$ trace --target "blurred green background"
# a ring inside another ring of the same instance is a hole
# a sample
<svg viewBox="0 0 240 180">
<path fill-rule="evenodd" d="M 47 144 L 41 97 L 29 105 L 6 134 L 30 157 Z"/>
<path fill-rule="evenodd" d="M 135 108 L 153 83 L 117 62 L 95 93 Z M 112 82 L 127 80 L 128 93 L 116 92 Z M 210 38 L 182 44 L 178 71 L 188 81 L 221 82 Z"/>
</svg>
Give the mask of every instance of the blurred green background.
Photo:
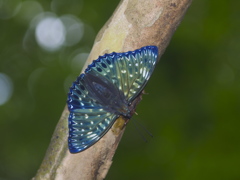
<svg viewBox="0 0 240 180">
<path fill-rule="evenodd" d="M 195 0 L 180 25 L 148 84 L 146 90 L 149 94 L 144 96 L 137 109 L 139 115 L 134 117 L 146 127 L 155 136 L 145 143 L 142 139 L 131 120 L 114 157 L 113 164 L 106 179 L 124 180 L 137 179 L 185 180 L 208 179 L 240 179 L 240 129 L 240 49 L 240 1 L 228 0 Z M 38 0 L 32 1 L 10 0 L 0 0 L 0 150 L 0 180 L 22 180 L 29 179 L 34 176 L 44 156 L 52 134 L 66 102 L 68 88 L 73 80 L 78 76 L 92 46 L 97 33 L 110 16 L 119 2 L 118 0 L 89 1 L 85 0 Z"/>
</svg>

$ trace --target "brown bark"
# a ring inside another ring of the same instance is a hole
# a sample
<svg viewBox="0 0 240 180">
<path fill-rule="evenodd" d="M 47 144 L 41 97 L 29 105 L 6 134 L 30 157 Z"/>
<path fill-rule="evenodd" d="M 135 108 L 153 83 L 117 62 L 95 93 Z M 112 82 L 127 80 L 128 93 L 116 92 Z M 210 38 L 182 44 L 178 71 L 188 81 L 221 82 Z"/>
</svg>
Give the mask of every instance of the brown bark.
<svg viewBox="0 0 240 180">
<path fill-rule="evenodd" d="M 122 52 L 134 50 L 147 45 L 156 45 L 159 49 L 159 57 L 162 55 L 170 40 L 191 2 L 191 0 L 122 0 L 111 17 L 98 34 L 95 41 L 94 45 L 85 65 L 85 67 L 100 55 L 113 52 Z M 51 142 L 44 159 L 36 175 L 33 179 L 37 180 L 40 179 L 74 180 L 79 179 L 85 180 L 96 179 L 103 179 L 106 175 L 112 163 L 112 159 L 116 149 L 124 131 L 121 129 L 124 123 L 122 119 L 118 119 L 110 131 L 98 142 L 87 150 L 77 154 L 70 154 L 67 147 L 68 127 L 68 109 L 65 107 L 59 122 L 52 137 Z"/>
</svg>

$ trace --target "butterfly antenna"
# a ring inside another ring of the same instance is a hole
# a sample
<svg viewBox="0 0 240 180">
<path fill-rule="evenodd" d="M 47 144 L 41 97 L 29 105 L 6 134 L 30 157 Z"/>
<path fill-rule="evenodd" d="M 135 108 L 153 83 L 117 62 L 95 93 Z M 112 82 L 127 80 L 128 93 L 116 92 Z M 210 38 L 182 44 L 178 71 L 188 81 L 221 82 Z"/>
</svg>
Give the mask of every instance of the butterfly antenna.
<svg viewBox="0 0 240 180">
<path fill-rule="evenodd" d="M 143 125 L 140 123 L 140 121 L 135 120 L 138 125 L 143 129 L 144 129 L 144 130 L 147 134 L 153 138 L 153 134 Z"/>
<path fill-rule="evenodd" d="M 142 128 L 146 133 L 147 134 L 152 137 L 153 137 L 152 133 L 149 133 L 151 132 L 147 130 L 140 122 L 133 118 L 133 122 L 135 126 L 135 127 L 144 141 L 147 143 L 148 141 L 148 139 L 147 139 L 145 134 L 143 133 Z"/>
<path fill-rule="evenodd" d="M 133 118 L 133 122 L 134 124 L 136 129 L 141 137 L 144 141 L 146 144 L 148 141 L 147 139 L 142 132 L 137 124 L 136 120 L 134 119 Z"/>
</svg>

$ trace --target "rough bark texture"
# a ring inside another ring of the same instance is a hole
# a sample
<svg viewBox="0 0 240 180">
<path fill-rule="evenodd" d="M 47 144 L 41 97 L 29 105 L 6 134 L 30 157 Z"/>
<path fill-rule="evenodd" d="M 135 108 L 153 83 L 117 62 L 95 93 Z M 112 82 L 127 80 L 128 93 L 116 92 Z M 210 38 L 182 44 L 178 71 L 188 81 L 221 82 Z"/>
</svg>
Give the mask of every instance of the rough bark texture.
<svg viewBox="0 0 240 180">
<path fill-rule="evenodd" d="M 101 30 L 96 38 L 95 42 L 84 68 L 100 55 L 112 52 L 122 52 L 134 50 L 147 45 L 156 45 L 159 49 L 159 57 L 162 55 L 170 40 L 191 2 L 191 0 L 122 0 L 112 16 Z M 123 119 L 118 119 L 110 131 L 98 142 L 87 150 L 77 154 L 70 154 L 67 147 L 68 127 L 68 109 L 65 107 L 59 122 L 52 137 L 51 142 L 44 159 L 36 175 L 33 179 L 37 180 L 40 179 L 74 180 L 79 179 L 83 180 L 98 179 L 104 179 L 112 163 L 112 159 L 116 149 L 124 131 L 122 127 L 124 123 Z"/>
</svg>

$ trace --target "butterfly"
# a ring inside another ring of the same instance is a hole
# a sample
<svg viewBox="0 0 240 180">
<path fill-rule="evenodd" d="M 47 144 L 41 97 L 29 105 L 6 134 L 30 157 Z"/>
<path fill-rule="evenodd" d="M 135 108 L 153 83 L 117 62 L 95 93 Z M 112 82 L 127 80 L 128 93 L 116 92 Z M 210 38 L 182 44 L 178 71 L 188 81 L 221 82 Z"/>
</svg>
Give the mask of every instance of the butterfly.
<svg viewBox="0 0 240 180">
<path fill-rule="evenodd" d="M 136 50 L 122 53 L 117 53 L 115 52 L 101 56 L 86 68 L 84 73 L 80 75 L 70 88 L 67 101 L 69 112 L 70 112 L 68 120 L 69 124 L 69 129 L 68 146 L 71 153 L 77 153 L 85 150 L 101 139 L 108 131 L 112 126 L 116 119 L 121 116 L 128 121 L 134 113 L 136 104 L 137 97 L 141 94 L 153 71 L 156 65 L 158 54 L 158 48 L 155 46 L 146 46 Z"/>
</svg>

